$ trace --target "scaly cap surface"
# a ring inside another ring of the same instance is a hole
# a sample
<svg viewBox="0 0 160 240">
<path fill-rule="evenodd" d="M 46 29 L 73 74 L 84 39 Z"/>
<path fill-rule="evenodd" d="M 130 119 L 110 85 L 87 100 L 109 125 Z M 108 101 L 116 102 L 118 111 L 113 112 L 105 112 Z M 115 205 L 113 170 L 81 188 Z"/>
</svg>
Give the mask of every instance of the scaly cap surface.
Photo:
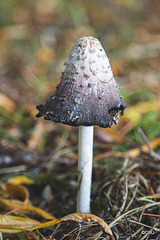
<svg viewBox="0 0 160 240">
<path fill-rule="evenodd" d="M 118 122 L 119 115 L 122 115 L 126 106 L 120 94 L 112 72 L 108 58 L 99 40 L 93 37 L 87 36 L 77 40 L 69 54 L 68 60 L 65 64 L 66 66 L 65 70 L 62 74 L 61 81 L 54 94 L 46 104 L 37 106 L 39 113 L 35 116 L 39 117 L 44 116 L 46 120 L 50 120 L 74 126 L 81 126 L 79 125 L 88 126 L 97 125 L 101 127 L 111 127 L 112 124 Z"/>
</svg>

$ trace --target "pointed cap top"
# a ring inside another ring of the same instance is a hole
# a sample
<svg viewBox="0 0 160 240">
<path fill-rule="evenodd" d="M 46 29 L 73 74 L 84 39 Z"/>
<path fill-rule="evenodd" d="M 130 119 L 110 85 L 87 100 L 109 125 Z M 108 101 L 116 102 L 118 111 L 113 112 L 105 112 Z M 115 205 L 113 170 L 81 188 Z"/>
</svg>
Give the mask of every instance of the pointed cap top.
<svg viewBox="0 0 160 240">
<path fill-rule="evenodd" d="M 99 40 L 90 36 L 86 36 L 77 40 L 69 54 L 68 60 L 65 64 L 66 66 L 65 70 L 62 74 L 61 81 L 54 94 L 46 104 L 37 106 L 39 113 L 35 116 L 39 117 L 44 116 L 46 120 L 51 120 L 74 126 L 81 126 L 79 125 L 88 126 L 97 125 L 101 127 L 109 127 L 113 124 L 118 122 L 119 115 L 122 115 L 126 106 L 120 94 L 112 72 L 108 58 Z"/>
</svg>

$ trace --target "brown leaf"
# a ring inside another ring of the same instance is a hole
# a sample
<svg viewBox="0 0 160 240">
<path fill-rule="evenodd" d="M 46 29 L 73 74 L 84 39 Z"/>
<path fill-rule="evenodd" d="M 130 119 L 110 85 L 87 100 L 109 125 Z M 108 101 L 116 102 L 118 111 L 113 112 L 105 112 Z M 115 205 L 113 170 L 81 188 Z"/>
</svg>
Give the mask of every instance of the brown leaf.
<svg viewBox="0 0 160 240">
<path fill-rule="evenodd" d="M 29 193 L 26 187 L 19 185 L 11 183 L 6 183 L 5 186 L 4 185 L 6 191 L 10 197 L 16 199 L 20 200 L 25 204 L 27 204 L 29 201 Z"/>
<path fill-rule="evenodd" d="M 70 220 L 81 222 L 97 222 L 104 228 L 105 232 L 111 235 L 112 236 L 113 236 L 112 232 L 108 225 L 104 220 L 97 216 L 93 214 L 87 213 L 73 213 L 68 215 L 67 215 L 61 218 L 61 220 L 67 221 Z"/>
<path fill-rule="evenodd" d="M 0 190 L 1 195 L 5 195 L 3 196 L 5 197 L 1 196 L 0 199 L 0 208 L 2 209 L 4 209 L 2 208 L 11 210 L 20 208 L 27 204 L 28 204 L 29 200 L 29 193 L 27 189 L 23 186 L 15 184 L 10 183 L 6 183 L 1 185 Z"/>
<path fill-rule="evenodd" d="M 109 226 L 104 220 L 97 216 L 93 214 L 87 213 L 73 213 L 68 215 L 67 215 L 63 217 L 60 219 L 55 219 L 51 221 L 44 223 L 41 224 L 37 226 L 32 229 L 33 230 L 41 228 L 45 228 L 46 227 L 51 226 L 58 223 L 62 221 L 66 221 L 71 220 L 81 222 L 96 222 L 98 223 L 104 228 L 105 232 L 111 236 L 113 240 L 115 240 L 115 238 L 114 238 L 111 230 Z"/>
</svg>

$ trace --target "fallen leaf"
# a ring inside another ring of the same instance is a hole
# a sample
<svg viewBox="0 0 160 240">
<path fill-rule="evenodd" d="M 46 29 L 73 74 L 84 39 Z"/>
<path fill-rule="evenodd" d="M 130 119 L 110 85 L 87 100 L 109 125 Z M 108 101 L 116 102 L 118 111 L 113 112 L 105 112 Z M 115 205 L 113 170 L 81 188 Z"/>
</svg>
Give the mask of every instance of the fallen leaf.
<svg viewBox="0 0 160 240">
<path fill-rule="evenodd" d="M 81 222 L 97 222 L 104 228 L 105 232 L 111 235 L 112 236 L 113 236 L 112 232 L 109 226 L 104 220 L 97 216 L 93 214 L 87 213 L 73 213 L 68 215 L 67 215 L 61 218 L 61 220 L 67 221 L 70 220 Z"/>
<path fill-rule="evenodd" d="M 58 219 L 54 219 L 54 220 L 46 222 L 47 223 L 43 223 L 33 228 L 32 230 L 43 228 L 55 225 L 56 224 L 63 221 L 64 220 Z"/>
<path fill-rule="evenodd" d="M 39 208 L 33 206 L 29 204 L 29 193 L 27 189 L 23 186 L 16 184 L 13 183 L 14 181 L 20 183 L 20 182 L 31 183 L 30 179 L 24 176 L 18 176 L 13 179 L 13 182 L 4 184 L 1 185 L 0 190 L 1 195 L 5 195 L 4 197 L 2 196 L 0 198 L 0 208 L 2 209 L 6 209 L 13 210 L 10 212 L 15 212 L 13 213 L 20 211 L 24 213 L 24 212 L 28 211 L 37 213 L 37 214 L 46 219 L 55 219 L 55 217 L 47 212 Z M 12 199 L 7 199 L 10 198 Z"/>
<path fill-rule="evenodd" d="M 55 219 L 51 221 L 44 223 L 41 224 L 37 226 L 32 229 L 33 230 L 37 229 L 42 228 L 48 227 L 56 224 L 62 221 L 67 221 L 71 220 L 81 222 L 96 222 L 98 223 L 104 228 L 105 232 L 112 236 L 112 237 L 114 240 L 112 232 L 109 226 L 104 220 L 97 216 L 93 214 L 87 213 L 73 213 L 68 215 L 67 215 L 63 217 L 60 219 Z"/>
<path fill-rule="evenodd" d="M 19 211 L 28 211 L 37 213 L 37 214 L 46 219 L 56 219 L 54 216 L 47 212 L 39 208 L 35 207 L 31 205 L 27 205 L 25 206 L 24 206 L 20 209 L 16 210 Z"/>
<path fill-rule="evenodd" d="M 17 176 L 11 179 L 9 179 L 9 183 L 20 185 L 21 184 L 32 184 L 35 182 L 33 180 L 25 176 L 21 175 L 22 176 Z"/>
<path fill-rule="evenodd" d="M 15 233 L 20 232 L 24 230 L 30 230 L 35 226 L 40 224 L 40 222 L 29 218 L 21 217 L 17 217 L 9 215 L 0 215 L 0 232 L 5 233 Z"/>
<path fill-rule="evenodd" d="M 29 193 L 26 187 L 19 185 L 11 183 L 6 183 L 4 186 L 7 194 L 13 199 L 17 199 L 23 201 L 23 204 L 27 204 L 29 201 Z"/>
<path fill-rule="evenodd" d="M 0 195 L 1 193 L 0 200 L 0 208 L 3 209 L 7 209 L 11 210 L 15 209 L 20 208 L 29 203 L 29 193 L 27 189 L 23 186 L 11 183 L 0 184 Z"/>
<path fill-rule="evenodd" d="M 1 195 L 5 195 L 4 197 L 2 196 L 0 198 L 0 208 L 2 209 L 6 209 L 13 210 L 9 213 L 13 212 L 12 213 L 18 212 L 18 211 L 23 213 L 28 211 L 37 213 L 37 214 L 46 219 L 55 219 L 55 217 L 47 212 L 41 209 L 28 204 L 29 202 L 29 193 L 27 189 L 23 186 L 17 184 L 9 183 L 5 183 L 7 184 L 2 184 L 0 190 Z M 26 177 L 22 178 L 24 177 L 18 176 L 20 177 L 15 178 L 15 181 L 20 182 L 27 182 L 31 183 L 30 179 Z M 10 198 L 12 199 L 7 199 Z"/>
<path fill-rule="evenodd" d="M 24 202 L 20 201 L 21 200 L 12 199 L 8 199 L 1 197 L 0 198 L 0 209 L 6 209 L 13 210 L 21 208 L 24 206 Z"/>
<path fill-rule="evenodd" d="M 8 199 L 1 197 L 0 198 L 0 208 L 12 210 L 10 213 L 13 212 L 11 213 L 15 212 L 13 213 L 19 212 L 24 213 L 29 212 L 33 212 L 37 214 L 46 219 L 55 219 L 55 217 L 49 213 L 39 208 L 35 207 L 31 205 L 25 205 L 24 202 L 20 201 L 21 200 L 12 199 Z"/>
</svg>

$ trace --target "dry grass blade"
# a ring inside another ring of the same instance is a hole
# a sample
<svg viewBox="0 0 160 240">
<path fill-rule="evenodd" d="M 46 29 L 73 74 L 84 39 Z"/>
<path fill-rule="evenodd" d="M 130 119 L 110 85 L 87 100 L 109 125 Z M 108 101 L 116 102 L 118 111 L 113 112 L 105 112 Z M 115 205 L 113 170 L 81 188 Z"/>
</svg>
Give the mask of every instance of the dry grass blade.
<svg viewBox="0 0 160 240">
<path fill-rule="evenodd" d="M 137 235 L 143 230 L 143 226 L 142 228 L 140 228 L 133 234 L 132 235 L 133 238 L 137 236 L 135 235 Z M 129 236 L 126 240 L 131 240 Z"/>
<path fill-rule="evenodd" d="M 150 143 L 147 137 L 143 131 L 139 126 L 138 129 L 138 130 L 144 142 L 148 147 L 149 152 L 152 157 L 156 160 L 160 160 L 160 155 L 154 152 Z"/>
<path fill-rule="evenodd" d="M 127 211 L 129 207 L 130 207 L 133 202 L 133 201 L 135 198 L 138 190 L 139 184 L 139 179 L 137 175 L 137 182 L 136 187 L 133 193 L 133 195 L 125 209 L 125 211 Z"/>
<path fill-rule="evenodd" d="M 155 202 L 155 201 L 151 199 L 159 199 L 160 197 L 160 195 L 158 194 L 157 194 L 153 196 L 152 195 L 150 196 L 146 196 L 138 198 L 139 201 L 144 201 L 151 202 Z"/>
<path fill-rule="evenodd" d="M 125 207 L 127 201 L 128 193 L 128 186 L 127 177 L 125 180 L 125 194 L 123 203 L 121 207 L 116 216 L 116 219 L 119 215 L 120 217 L 120 215 L 123 211 Z"/>
<path fill-rule="evenodd" d="M 159 233 L 160 229 L 158 228 L 157 228 L 144 224 L 143 223 L 132 220 L 129 221 L 138 225 L 142 226 L 151 230 L 153 227 L 153 230 L 158 231 Z"/>
<path fill-rule="evenodd" d="M 116 225 L 119 221 L 124 221 L 122 220 L 128 216 L 134 215 L 135 214 L 139 212 L 145 210 L 143 209 L 147 209 L 155 206 L 159 206 L 160 204 L 160 202 L 155 202 L 153 203 L 149 203 L 144 206 L 143 206 L 136 208 L 132 209 L 125 213 L 120 216 L 112 221 L 109 225 L 110 229 L 111 228 Z"/>
</svg>

